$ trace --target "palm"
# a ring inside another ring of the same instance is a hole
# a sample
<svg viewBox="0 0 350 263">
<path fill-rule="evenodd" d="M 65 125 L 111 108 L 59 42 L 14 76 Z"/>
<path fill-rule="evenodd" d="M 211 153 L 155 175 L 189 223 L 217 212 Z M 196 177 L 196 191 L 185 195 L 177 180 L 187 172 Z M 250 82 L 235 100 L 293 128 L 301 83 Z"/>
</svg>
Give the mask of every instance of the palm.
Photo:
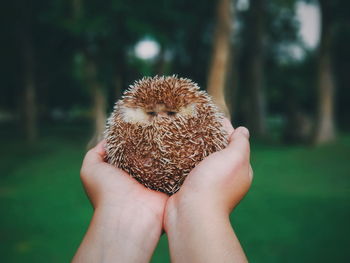
<svg viewBox="0 0 350 263">
<path fill-rule="evenodd" d="M 143 207 L 146 207 L 148 212 L 156 214 L 155 215 L 162 221 L 165 207 L 168 197 L 166 194 L 149 189 L 139 183 L 135 180 L 130 177 L 129 176 L 130 181 L 132 181 L 130 184 L 130 191 L 131 189 L 130 196 L 129 195 L 130 200 L 136 204 L 138 204 Z"/>
<path fill-rule="evenodd" d="M 162 220 L 164 209 L 168 196 L 162 193 L 148 189 L 139 183 L 124 171 L 109 164 L 104 161 L 105 151 L 103 147 L 103 141 L 96 146 L 96 147 L 89 151 L 84 160 L 81 172 L 82 181 L 83 181 L 85 189 L 94 207 L 107 205 L 115 207 L 118 209 L 139 209 L 146 213 L 153 213 Z"/>
<path fill-rule="evenodd" d="M 151 213 L 154 213 L 162 218 L 165 205 L 168 198 L 166 194 L 149 189 L 145 187 L 139 183 L 124 171 L 120 169 L 114 167 L 108 164 L 104 163 L 103 165 L 107 172 L 104 172 L 105 178 L 103 187 L 105 192 L 109 194 L 111 198 L 105 198 L 111 200 L 123 200 L 124 205 L 129 204 L 135 206 L 144 208 Z"/>
</svg>

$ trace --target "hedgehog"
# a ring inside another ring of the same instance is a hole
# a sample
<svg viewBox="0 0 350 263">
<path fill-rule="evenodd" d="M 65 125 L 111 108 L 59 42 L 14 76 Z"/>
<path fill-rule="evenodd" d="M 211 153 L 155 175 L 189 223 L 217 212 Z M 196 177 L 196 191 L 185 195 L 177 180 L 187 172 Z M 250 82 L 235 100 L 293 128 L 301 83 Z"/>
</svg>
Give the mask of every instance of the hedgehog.
<svg viewBox="0 0 350 263">
<path fill-rule="evenodd" d="M 210 154 L 223 149 L 227 146 L 227 134 L 223 124 L 223 115 L 214 104 L 210 96 L 191 80 L 174 76 L 146 77 L 136 82 L 127 89 L 120 100 L 116 102 L 114 109 L 107 121 L 106 129 L 104 135 L 106 142 L 106 161 L 111 164 L 125 171 L 142 184 L 148 188 L 172 195 L 178 191 L 189 173 L 197 164 Z"/>
</svg>

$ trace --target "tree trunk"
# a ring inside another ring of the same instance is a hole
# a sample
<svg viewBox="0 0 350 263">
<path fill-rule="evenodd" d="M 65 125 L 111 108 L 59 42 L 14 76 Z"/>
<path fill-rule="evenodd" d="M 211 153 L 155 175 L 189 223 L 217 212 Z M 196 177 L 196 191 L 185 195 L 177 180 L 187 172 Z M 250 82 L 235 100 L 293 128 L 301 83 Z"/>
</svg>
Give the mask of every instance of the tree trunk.
<svg viewBox="0 0 350 263">
<path fill-rule="evenodd" d="M 37 117 L 36 92 L 36 56 L 33 37 L 34 33 L 33 32 L 35 28 L 34 23 L 34 11 L 31 5 L 25 1 L 15 1 L 15 5 L 18 6 L 18 16 L 14 25 L 13 29 L 20 43 L 19 43 L 21 59 L 23 86 L 23 91 L 20 99 L 21 105 L 20 109 L 21 115 L 21 126 L 22 124 L 25 137 L 28 143 L 32 144 L 36 141 L 38 136 Z"/>
<path fill-rule="evenodd" d="M 127 59 L 124 51 L 122 47 L 117 53 L 115 57 L 119 58 L 114 62 L 116 62 L 115 67 L 114 81 L 115 87 L 114 91 L 115 91 L 113 99 L 113 103 L 118 99 L 120 99 L 123 93 L 124 89 L 124 87 L 127 83 L 126 84 L 128 74 L 127 69 Z"/>
<path fill-rule="evenodd" d="M 105 128 L 106 120 L 106 106 L 107 104 L 104 92 L 101 84 L 98 79 L 98 70 L 96 65 L 95 56 L 89 52 L 87 47 L 82 48 L 84 56 L 86 61 L 84 70 L 85 72 L 85 81 L 91 93 L 93 109 L 94 133 L 87 146 L 89 148 L 95 146 L 103 137 L 103 133 Z M 84 4 L 83 0 L 72 0 L 72 15 L 75 20 L 79 22 L 79 19 L 82 17 L 83 13 Z M 116 83 L 117 85 L 120 83 Z"/>
<path fill-rule="evenodd" d="M 103 138 L 103 132 L 105 128 L 106 120 L 106 100 L 105 95 L 103 92 L 102 87 L 97 78 L 97 71 L 95 61 L 91 58 L 87 56 L 86 69 L 86 80 L 87 84 L 91 91 L 93 104 L 93 110 L 94 130 L 94 134 L 88 145 L 90 147 L 94 146 L 95 144 Z"/>
<path fill-rule="evenodd" d="M 95 133 L 97 140 L 101 140 L 103 137 L 103 133 L 105 129 L 106 121 L 106 101 L 105 96 L 102 90 L 101 86 L 96 83 L 93 86 L 94 106 L 94 113 L 95 129 Z"/>
<path fill-rule="evenodd" d="M 214 101 L 227 117 L 230 117 L 230 113 L 226 104 L 225 97 L 225 89 L 228 71 L 228 66 L 230 55 L 230 40 L 233 30 L 232 24 L 233 22 L 233 7 L 230 0 L 219 0 L 217 8 L 217 22 L 214 35 L 214 41 L 211 61 L 208 79 L 207 89 L 208 93 L 212 96 Z"/>
<path fill-rule="evenodd" d="M 115 75 L 115 98 L 113 98 L 117 100 L 121 98 L 123 90 L 123 80 L 120 72 L 116 72 Z"/>
<path fill-rule="evenodd" d="M 321 39 L 319 51 L 318 72 L 318 82 L 317 86 L 318 90 L 318 102 L 317 121 L 315 135 L 315 143 L 320 144 L 333 140 L 335 137 L 334 112 L 334 95 L 335 87 L 332 69 L 331 47 L 332 41 L 332 31 L 333 29 L 332 20 L 330 16 L 331 11 L 327 1 L 319 1 L 321 10 L 322 24 Z"/>
<path fill-rule="evenodd" d="M 36 92 L 35 81 L 35 53 L 30 33 L 28 32 L 23 33 L 24 37 L 22 42 L 23 48 L 23 59 L 24 81 L 24 96 L 23 100 L 24 106 L 23 108 L 24 126 L 25 135 L 28 143 L 34 143 L 38 137 L 37 118 Z"/>
<path fill-rule="evenodd" d="M 251 7 L 250 7 L 246 30 L 248 30 L 246 39 L 248 48 L 246 55 L 246 85 L 249 97 L 248 101 L 249 105 L 248 120 L 248 127 L 251 129 L 252 133 L 259 137 L 264 137 L 266 134 L 266 103 L 265 98 L 263 70 L 264 62 L 264 51 L 263 47 L 264 29 L 266 6 L 265 0 L 255 0 L 251 2 Z"/>
<path fill-rule="evenodd" d="M 73 17 L 76 21 L 80 19 L 82 14 L 82 9 L 83 5 L 82 0 L 73 0 L 72 3 L 72 5 Z"/>
<path fill-rule="evenodd" d="M 165 74 L 166 72 L 167 61 L 166 60 L 166 52 L 164 47 L 161 47 L 157 60 L 155 64 L 155 73 L 159 76 L 161 76 Z"/>
</svg>

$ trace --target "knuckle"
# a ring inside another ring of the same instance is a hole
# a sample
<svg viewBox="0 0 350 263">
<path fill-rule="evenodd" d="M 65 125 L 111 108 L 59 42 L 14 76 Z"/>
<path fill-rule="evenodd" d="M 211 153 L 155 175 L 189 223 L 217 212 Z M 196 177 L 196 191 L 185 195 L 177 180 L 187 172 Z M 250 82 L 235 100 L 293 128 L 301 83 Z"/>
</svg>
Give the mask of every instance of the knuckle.
<svg viewBox="0 0 350 263">
<path fill-rule="evenodd" d="M 254 169 L 253 171 L 251 164 L 249 167 L 249 176 L 251 180 L 252 181 L 254 177 Z"/>
<path fill-rule="evenodd" d="M 253 171 L 250 165 L 249 166 L 248 170 L 245 174 L 246 184 L 247 189 L 249 189 L 252 183 L 253 179 Z"/>
<path fill-rule="evenodd" d="M 83 165 L 80 170 L 80 178 L 83 182 L 85 178 L 86 177 L 86 173 L 85 170 L 84 165 Z"/>
<path fill-rule="evenodd" d="M 83 182 L 86 178 L 89 170 L 86 163 L 86 160 L 84 160 L 80 169 L 80 178 Z"/>
<path fill-rule="evenodd" d="M 241 139 L 242 143 L 242 147 L 244 151 L 244 152 L 248 152 L 249 154 L 250 150 L 250 146 L 249 139 L 247 137 L 243 136 L 242 137 Z"/>
</svg>

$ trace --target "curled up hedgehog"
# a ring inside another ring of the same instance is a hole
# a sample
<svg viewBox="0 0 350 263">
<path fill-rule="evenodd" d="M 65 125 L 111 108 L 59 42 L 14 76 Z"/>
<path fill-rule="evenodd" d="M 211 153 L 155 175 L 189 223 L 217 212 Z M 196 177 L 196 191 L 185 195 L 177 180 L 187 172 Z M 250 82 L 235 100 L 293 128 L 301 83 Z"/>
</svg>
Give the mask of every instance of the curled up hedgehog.
<svg viewBox="0 0 350 263">
<path fill-rule="evenodd" d="M 122 169 L 148 188 L 166 193 L 170 195 L 178 191 L 190 171 L 202 160 L 210 154 L 226 147 L 227 143 L 227 134 L 223 126 L 223 116 L 219 111 L 205 91 L 201 91 L 197 85 L 190 80 L 174 76 L 168 77 L 157 77 L 148 77 L 134 83 L 124 94 L 121 100 L 116 102 L 114 110 L 108 120 L 105 133 L 106 145 L 106 159 L 109 163 Z"/>
</svg>

